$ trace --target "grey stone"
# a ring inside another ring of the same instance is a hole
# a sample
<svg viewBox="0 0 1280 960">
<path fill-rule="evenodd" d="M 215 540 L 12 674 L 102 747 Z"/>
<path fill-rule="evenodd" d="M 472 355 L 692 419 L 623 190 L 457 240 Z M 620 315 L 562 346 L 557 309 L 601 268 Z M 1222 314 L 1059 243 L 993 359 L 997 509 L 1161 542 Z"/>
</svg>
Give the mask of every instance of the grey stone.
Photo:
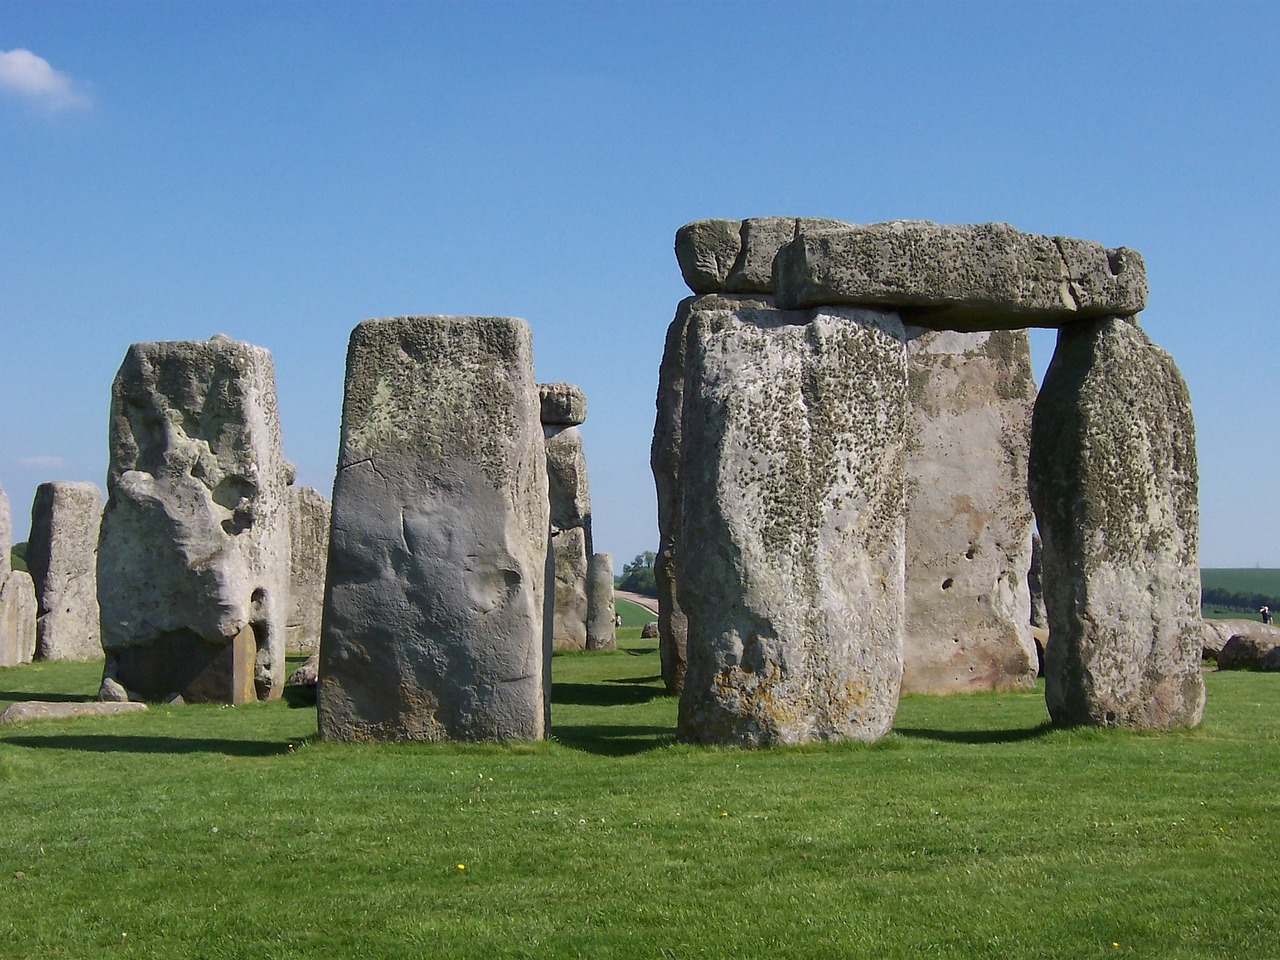
<svg viewBox="0 0 1280 960">
<path fill-rule="evenodd" d="M 681 227 L 675 234 L 675 254 L 685 283 L 696 294 L 710 294 L 720 292 L 742 249 L 742 220 L 707 219 L 690 222 Z"/>
<path fill-rule="evenodd" d="M 585 649 L 587 644 L 587 623 L 588 611 L 586 583 L 592 546 L 590 494 L 581 432 L 574 426 L 558 426 L 543 424 L 547 460 L 551 545 L 554 563 L 555 585 L 553 620 L 553 646 L 557 649 Z"/>
<path fill-rule="evenodd" d="M 691 307 L 687 335 L 680 474 L 679 600 L 688 618 L 688 663 L 679 709 L 678 734 L 684 741 L 755 746 L 825 739 L 875 740 L 889 730 L 901 682 L 904 538 L 903 502 L 906 399 L 906 336 L 896 314 L 851 309 L 793 313 L 718 299 Z"/>
<path fill-rule="evenodd" d="M 587 583 L 588 607 L 587 634 L 586 647 L 591 650 L 606 650 L 616 648 L 615 620 L 614 578 L 612 556 L 607 553 L 597 553 L 592 555 L 589 561 Z"/>
<path fill-rule="evenodd" d="M 13 666 L 31 662 L 34 653 L 37 609 L 34 585 L 28 573 L 12 569 L 10 557 L 12 530 L 12 522 L 8 498 L 0 487 L 0 666 Z"/>
<path fill-rule="evenodd" d="M 289 611 L 286 623 L 285 649 L 289 652 L 309 652 L 318 648 L 321 624 L 329 536 L 330 502 L 321 492 L 309 487 L 289 487 L 290 562 Z"/>
<path fill-rule="evenodd" d="M 1051 327 L 1110 316 L 1130 316 L 1144 309 L 1148 290 L 1144 264 L 1139 252 L 1126 248 L 1108 249 L 1092 241 L 1021 233 L 1007 224 L 941 225 L 924 221 L 891 221 L 886 223 L 802 232 L 777 253 L 773 279 L 779 307 L 794 308 L 827 304 L 848 304 L 898 309 L 906 322 L 935 329 L 986 330 L 1002 328 Z"/>
<path fill-rule="evenodd" d="M 1033 533 L 1032 543 L 1031 560 L 1027 575 L 1027 584 L 1030 596 L 1030 623 L 1032 627 L 1047 628 L 1047 617 L 1043 592 L 1042 565 L 1042 542 L 1038 532 Z"/>
<path fill-rule="evenodd" d="M 1223 647 L 1232 636 L 1243 634 L 1252 634 L 1272 636 L 1275 643 L 1280 644 L 1280 626 L 1262 624 L 1257 621 L 1242 618 L 1222 619 L 1205 618 L 1201 623 L 1200 628 L 1202 659 L 1216 660 Z"/>
<path fill-rule="evenodd" d="M 963 333 L 912 330 L 908 350 L 909 399 L 906 518 L 906 554 L 903 692 L 949 693 L 1033 687 L 1039 662 L 1030 628 L 1030 597 L 1027 585 L 1034 517 L 1026 489 L 1030 422 L 1035 395 L 1026 331 Z"/>
<path fill-rule="evenodd" d="M 283 681 L 290 561 L 288 465 L 282 454 L 272 360 L 266 349 L 217 335 L 210 340 L 140 343 L 130 346 L 112 387 L 107 502 L 103 515 L 98 558 L 98 591 L 106 675 L 148 700 L 162 701 L 178 692 L 187 701 L 241 702 L 279 697 Z"/>
<path fill-rule="evenodd" d="M 544 594 L 549 519 L 546 462 L 528 325 L 514 318 L 427 316 L 366 320 L 355 327 L 349 343 L 338 473 L 335 484 L 318 690 L 320 736 L 338 740 L 485 740 L 538 739 L 546 735 L 545 641 L 549 640 Z"/>
<path fill-rule="evenodd" d="M 657 639 L 660 635 L 658 621 L 648 621 L 643 625 L 641 633 L 641 639 Z"/>
<path fill-rule="evenodd" d="M 0 724 L 10 724 L 42 720 L 51 720 L 95 716 L 107 716 L 130 713 L 144 712 L 148 709 L 145 703 L 125 702 L 67 702 L 22 701 L 13 703 L 0 714 Z"/>
<path fill-rule="evenodd" d="M 540 401 L 540 418 L 543 425 L 556 426 L 575 426 L 584 423 L 587 417 L 587 402 L 584 392 L 574 384 L 564 382 L 540 383 L 538 389 Z"/>
<path fill-rule="evenodd" d="M 319 651 L 316 651 L 290 675 L 286 682 L 286 686 L 309 687 L 316 687 L 318 682 L 319 664 Z"/>
<path fill-rule="evenodd" d="M 1044 587 L 1051 639 L 1045 660 L 1046 702 L 1054 722 L 1158 729 L 1198 725 L 1203 711 L 1198 533 L 1197 470 L 1194 427 L 1187 388 L 1171 358 L 1150 341 L 1133 320 L 1114 318 L 1076 323 L 1059 331 L 1056 350 L 1043 382 L 1033 418 L 1029 486 L 1044 547 Z"/>
<path fill-rule="evenodd" d="M 1251 632 L 1232 636 L 1223 646 L 1217 657 L 1217 669 L 1222 670 L 1262 670 L 1265 658 L 1280 646 L 1280 639 L 1273 634 L 1261 632 Z"/>
<path fill-rule="evenodd" d="M 108 702 L 126 702 L 133 699 L 125 688 L 113 678 L 107 677 L 102 680 L 97 697 L 97 701 Z"/>
<path fill-rule="evenodd" d="M 56 481 L 38 485 L 33 503 L 27 561 L 37 596 L 36 657 L 50 660 L 82 660 L 102 657 L 96 577 L 97 546 L 103 499 L 93 483 Z"/>
<path fill-rule="evenodd" d="M 1280 671 L 1280 646 L 1274 646 L 1262 659 L 1259 666 L 1260 670 L 1266 672 L 1276 672 Z"/>
<path fill-rule="evenodd" d="M 689 223 L 677 231 L 675 245 L 676 257 L 685 281 L 695 294 L 769 294 L 773 292 L 773 261 L 780 248 L 795 239 L 801 232 L 853 226 L 840 220 L 772 216 L 735 220 L 702 220 Z"/>
</svg>

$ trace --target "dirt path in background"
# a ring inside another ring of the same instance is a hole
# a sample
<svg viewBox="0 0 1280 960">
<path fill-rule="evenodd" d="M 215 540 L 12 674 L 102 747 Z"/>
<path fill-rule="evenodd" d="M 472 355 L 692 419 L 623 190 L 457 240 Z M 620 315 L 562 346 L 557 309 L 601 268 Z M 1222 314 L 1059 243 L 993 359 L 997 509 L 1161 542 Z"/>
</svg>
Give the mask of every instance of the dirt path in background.
<svg viewBox="0 0 1280 960">
<path fill-rule="evenodd" d="M 615 590 L 615 596 L 625 599 L 638 605 L 644 608 L 650 612 L 656 617 L 658 613 L 657 599 L 626 591 Z"/>
</svg>

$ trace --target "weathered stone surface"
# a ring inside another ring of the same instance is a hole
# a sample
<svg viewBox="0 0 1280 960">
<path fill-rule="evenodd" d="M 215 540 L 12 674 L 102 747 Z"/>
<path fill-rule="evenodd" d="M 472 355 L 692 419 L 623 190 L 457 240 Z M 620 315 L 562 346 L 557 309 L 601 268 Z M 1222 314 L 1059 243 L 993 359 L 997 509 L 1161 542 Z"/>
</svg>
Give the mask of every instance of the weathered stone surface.
<svg viewBox="0 0 1280 960">
<path fill-rule="evenodd" d="M 770 294 L 773 290 L 773 261 L 780 248 L 793 240 L 802 232 L 849 227 L 853 225 L 838 220 L 773 216 L 734 220 L 702 220 L 689 223 L 677 231 L 675 245 L 676 257 L 686 283 L 695 294 Z"/>
<path fill-rule="evenodd" d="M 12 530 L 12 519 L 8 500 L 4 490 L 0 487 L 0 666 L 12 666 L 31 662 L 35 647 L 37 606 L 34 585 L 28 573 L 12 569 L 10 558 Z"/>
<path fill-rule="evenodd" d="M 641 639 L 657 639 L 660 635 L 658 621 L 648 621 L 642 626 Z"/>
<path fill-rule="evenodd" d="M 1043 546 L 1038 531 L 1033 533 L 1032 543 L 1031 560 L 1027 575 L 1027 583 L 1030 596 L 1030 625 L 1039 628 L 1047 628 L 1047 619 L 1043 591 L 1042 566 L 1042 556 Z"/>
<path fill-rule="evenodd" d="M 288 464 L 282 455 L 272 360 L 267 350 L 219 335 L 209 340 L 140 343 L 130 346 L 112 387 L 107 505 L 103 514 L 97 569 L 102 643 L 107 658 L 103 674 L 149 700 L 164 700 L 178 693 L 187 701 L 237 702 L 278 697 L 283 683 L 290 559 Z"/>
<path fill-rule="evenodd" d="M 895 314 L 843 308 L 800 314 L 726 300 L 692 306 L 687 335 L 682 450 L 679 597 L 689 623 L 687 664 L 677 732 L 685 741 L 753 745 L 835 739 L 875 740 L 888 730 L 896 707 L 902 667 L 906 351 L 903 327 Z"/>
<path fill-rule="evenodd" d="M 136 699 L 130 696 L 129 692 L 117 681 L 109 677 L 102 680 L 96 700 L 103 702 L 124 702 Z"/>
<path fill-rule="evenodd" d="M 1051 638 L 1045 658 L 1046 701 L 1056 723 L 1155 728 L 1192 726 L 1200 722 L 1205 695 L 1200 671 L 1201 647 L 1197 480 L 1194 428 L 1188 391 L 1172 359 L 1150 341 L 1133 320 L 1113 318 L 1063 327 L 1033 415 L 1029 486 L 1044 547 L 1044 586 Z"/>
<path fill-rule="evenodd" d="M 1255 634 L 1275 637 L 1274 643 L 1280 644 L 1280 626 L 1262 624 L 1257 621 L 1242 618 L 1224 619 L 1205 618 L 1201 623 L 1200 628 L 1202 659 L 1216 660 L 1223 647 L 1232 636 L 1243 634 Z"/>
<path fill-rule="evenodd" d="M 597 553 L 592 555 L 589 561 L 587 583 L 588 611 L 586 647 L 591 650 L 615 649 L 616 645 L 615 622 L 614 578 L 612 556 L 607 553 Z"/>
<path fill-rule="evenodd" d="M 724 301 L 714 297 L 694 297 L 681 302 L 668 329 L 660 368 L 656 402 L 656 416 L 650 461 L 656 488 L 659 541 L 654 566 L 659 612 L 659 648 L 662 678 L 668 692 L 678 694 L 682 689 L 687 657 L 687 621 L 678 599 L 678 546 L 680 538 L 680 461 L 685 364 L 686 332 L 690 316 L 695 309 L 734 310 L 740 301 Z"/>
<path fill-rule="evenodd" d="M 39 659 L 62 660 L 86 660 L 102 657 L 96 578 L 97 545 L 103 498 L 93 483 L 56 481 L 40 484 L 34 497 L 27 560 L 37 597 L 36 655 Z"/>
<path fill-rule="evenodd" d="M 90 716 L 107 716 L 129 713 L 144 712 L 148 709 L 145 703 L 127 702 L 67 702 L 22 701 L 13 703 L 0 714 L 0 725 L 42 720 L 52 720 Z"/>
<path fill-rule="evenodd" d="M 1275 646 L 1261 659 L 1259 670 L 1266 672 L 1280 672 L 1280 646 Z"/>
<path fill-rule="evenodd" d="M 514 318 L 426 316 L 365 320 L 352 333 L 348 351 L 342 431 L 334 501 L 318 689 L 319 728 L 323 738 L 344 740 L 537 739 L 544 736 L 547 689 L 544 683 L 544 577 L 549 556 L 547 471 L 529 328 Z"/>
<path fill-rule="evenodd" d="M 321 492 L 309 487 L 289 487 L 290 565 L 290 598 L 286 629 L 286 650 L 290 652 L 309 652 L 318 648 L 321 624 L 330 522 L 330 502 Z"/>
<path fill-rule="evenodd" d="M 583 424 L 587 417 L 587 401 L 584 392 L 574 384 L 564 382 L 538 383 L 540 406 L 540 420 L 544 426 L 575 426 Z"/>
<path fill-rule="evenodd" d="M 286 686 L 316 687 L 318 682 L 319 664 L 319 651 L 316 651 L 287 678 Z"/>
<path fill-rule="evenodd" d="M 848 304 L 898 309 L 905 322 L 936 329 L 983 330 L 1036 326 L 1051 327 L 1114 315 L 1130 316 L 1145 308 L 1147 293 L 1145 266 L 1139 252 L 1126 248 L 1108 249 L 1093 241 L 1021 233 L 1007 224 L 941 225 L 925 221 L 891 221 L 872 225 L 804 231 L 777 252 L 773 280 L 779 306 L 792 309 L 825 304 Z"/>
<path fill-rule="evenodd" d="M 586 583 L 592 546 L 590 495 L 582 436 L 578 428 L 549 425 L 544 422 L 543 431 L 546 446 L 551 540 L 555 574 L 555 600 L 553 616 L 553 644 L 556 649 L 584 649 L 587 644 L 587 625 L 588 607 Z"/>
<path fill-rule="evenodd" d="M 1034 685 L 1039 660 L 1030 629 L 1030 599 L 1027 583 L 1034 518 L 1026 487 L 1030 422 L 1035 393 L 1026 331 L 967 333 L 908 330 L 914 335 L 908 345 L 909 402 L 907 471 L 905 615 L 903 692 L 942 693 L 1024 688 Z"/>
<path fill-rule="evenodd" d="M 1280 645 L 1280 639 L 1273 634 L 1260 632 L 1251 632 L 1231 636 L 1223 646 L 1217 657 L 1217 669 L 1222 670 L 1261 670 L 1265 658 Z"/>
</svg>

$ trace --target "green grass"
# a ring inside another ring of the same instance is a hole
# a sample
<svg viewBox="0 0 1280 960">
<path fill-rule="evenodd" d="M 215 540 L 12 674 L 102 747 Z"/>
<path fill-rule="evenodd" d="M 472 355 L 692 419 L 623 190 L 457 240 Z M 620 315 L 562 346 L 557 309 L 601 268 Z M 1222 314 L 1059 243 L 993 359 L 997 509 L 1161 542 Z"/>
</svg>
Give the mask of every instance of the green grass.
<svg viewBox="0 0 1280 960">
<path fill-rule="evenodd" d="M 1200 572 L 1202 588 L 1220 588 L 1235 592 L 1254 592 L 1280 596 L 1280 569 L 1266 568 L 1202 568 Z"/>
<path fill-rule="evenodd" d="M 1207 673 L 1210 700 L 1202 730 L 1158 735 L 1048 728 L 1041 692 L 902 700 L 893 733 L 876 746 L 841 745 L 755 751 L 692 748 L 671 743 L 676 704 L 660 690 L 656 652 L 629 627 L 617 653 L 557 656 L 553 742 L 531 746 L 317 743 L 314 710 L 285 705 L 154 707 L 149 714 L 15 726 L 0 734 L 0 942 L 11 957 L 430 957 L 1159 957 L 1275 957 L 1280 950 L 1280 790 L 1280 679 L 1263 673 Z M 36 696 L 89 696 L 97 686 L 97 665 L 39 664 L 0 671 L 0 702 Z"/>
<path fill-rule="evenodd" d="M 645 623 L 656 620 L 657 616 L 648 610 L 633 602 L 620 598 L 615 598 L 615 609 L 622 617 L 624 628 L 631 627 L 642 627 Z"/>
</svg>

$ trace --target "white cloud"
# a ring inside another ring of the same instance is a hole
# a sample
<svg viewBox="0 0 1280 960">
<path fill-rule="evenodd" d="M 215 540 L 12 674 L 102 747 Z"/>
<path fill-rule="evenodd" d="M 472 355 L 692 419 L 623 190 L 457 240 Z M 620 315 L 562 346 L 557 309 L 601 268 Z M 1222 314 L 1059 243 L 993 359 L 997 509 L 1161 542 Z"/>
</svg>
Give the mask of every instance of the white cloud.
<svg viewBox="0 0 1280 960">
<path fill-rule="evenodd" d="M 61 456 L 44 455 L 19 458 L 17 462 L 19 465 L 26 468 L 39 469 L 50 469 L 63 467 L 67 465 L 67 460 Z"/>
<path fill-rule="evenodd" d="M 88 108 L 93 103 L 88 94 L 79 89 L 69 76 L 54 69 L 46 60 L 26 49 L 16 49 L 8 51 L 0 51 L 0 90 L 14 94 L 52 111 Z"/>
</svg>

